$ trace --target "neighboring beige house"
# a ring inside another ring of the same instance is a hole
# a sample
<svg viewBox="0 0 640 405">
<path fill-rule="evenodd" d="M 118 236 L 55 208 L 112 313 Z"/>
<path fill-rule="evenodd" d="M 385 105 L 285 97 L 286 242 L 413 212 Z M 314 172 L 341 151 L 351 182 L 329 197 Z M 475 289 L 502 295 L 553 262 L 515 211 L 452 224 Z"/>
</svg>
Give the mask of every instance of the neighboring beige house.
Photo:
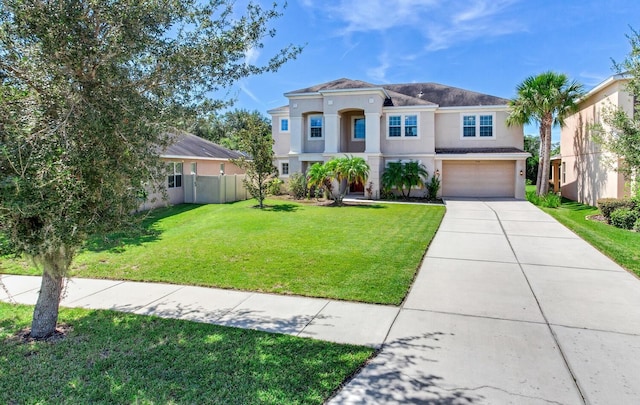
<svg viewBox="0 0 640 405">
<path fill-rule="evenodd" d="M 425 165 L 430 175 L 439 175 L 442 183 L 441 195 L 445 197 L 514 197 L 520 199 L 525 197 L 525 161 L 529 154 L 523 151 L 523 130 L 521 126 L 507 127 L 505 121 L 509 113 L 506 99 L 433 83 L 422 83 L 379 85 L 348 79 L 339 79 L 334 81 L 286 93 L 289 105 L 271 110 L 276 165 L 284 179 L 293 172 L 303 172 L 315 162 L 323 162 L 345 154 L 364 157 L 371 169 L 368 182 L 372 182 L 373 198 L 379 197 L 381 176 L 388 162 L 416 160 Z M 353 192 L 362 192 L 360 188 L 352 187 Z"/>
<path fill-rule="evenodd" d="M 592 89 L 579 101 L 579 111 L 568 118 L 561 132 L 561 159 L 560 178 L 561 192 L 563 196 L 572 200 L 595 206 L 600 198 L 621 198 L 628 194 L 628 188 L 622 175 L 616 171 L 618 158 L 603 150 L 601 146 L 594 141 L 594 124 L 602 125 L 602 113 L 605 108 L 623 108 L 628 114 L 633 115 L 633 98 L 626 90 L 627 78 L 623 75 L 614 75 Z"/>
<path fill-rule="evenodd" d="M 198 195 L 196 178 L 204 179 L 223 176 L 243 175 L 244 171 L 230 161 L 242 157 L 239 152 L 230 150 L 193 134 L 185 133 L 171 134 L 174 141 L 159 157 L 168 164 L 168 175 L 164 183 L 167 193 L 167 200 L 163 200 L 160 194 L 151 195 L 143 207 L 145 209 L 188 202 L 206 203 L 211 202 L 224 202 L 230 200 L 212 196 L 205 199 L 204 191 L 211 195 L 213 191 L 209 185 L 205 185 L 201 182 L 201 192 L 199 197 Z M 238 188 L 237 181 L 232 181 L 234 189 Z"/>
</svg>

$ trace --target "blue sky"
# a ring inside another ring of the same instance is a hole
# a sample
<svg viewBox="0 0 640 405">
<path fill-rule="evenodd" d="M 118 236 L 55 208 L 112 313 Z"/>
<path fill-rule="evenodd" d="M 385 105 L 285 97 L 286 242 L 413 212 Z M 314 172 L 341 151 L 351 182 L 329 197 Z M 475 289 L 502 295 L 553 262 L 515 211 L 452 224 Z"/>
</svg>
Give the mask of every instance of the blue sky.
<svg viewBox="0 0 640 405">
<path fill-rule="evenodd" d="M 257 110 L 266 115 L 266 110 L 288 104 L 282 93 L 344 77 L 375 83 L 435 82 L 507 98 L 514 98 L 516 85 L 527 77 L 549 70 L 565 73 L 589 89 L 613 74 L 611 59 L 622 60 L 631 49 L 625 35 L 631 33 L 630 26 L 640 30 L 640 3 L 636 0 L 527 0 L 459 0 L 453 1 L 419 0 L 290 0 L 283 16 L 270 26 L 278 31 L 275 38 L 269 38 L 264 47 L 249 54 L 247 59 L 258 64 L 265 63 L 276 50 L 290 43 L 304 45 L 304 50 L 298 58 L 285 64 L 278 72 L 244 79 L 229 90 L 227 96 L 236 98 L 235 108 Z M 537 126 L 527 126 L 524 133 L 537 134 Z M 556 129 L 553 136 L 557 141 L 560 133 Z M 259 0 L 267 6 L 272 2 Z"/>
</svg>

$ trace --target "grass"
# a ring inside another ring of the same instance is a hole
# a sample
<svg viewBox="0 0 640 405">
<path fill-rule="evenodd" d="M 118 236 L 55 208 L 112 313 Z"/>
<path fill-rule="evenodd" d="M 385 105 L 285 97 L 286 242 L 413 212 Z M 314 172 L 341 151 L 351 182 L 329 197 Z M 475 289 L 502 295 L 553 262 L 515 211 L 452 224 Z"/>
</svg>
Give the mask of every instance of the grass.
<svg viewBox="0 0 640 405">
<path fill-rule="evenodd" d="M 563 199 L 561 206 L 557 208 L 541 208 L 546 212 L 620 265 L 640 276 L 640 233 L 622 229 L 597 221 L 585 219 L 588 216 L 598 214 L 598 208 Z"/>
<path fill-rule="evenodd" d="M 158 211 L 146 221 L 146 232 L 132 234 L 122 233 L 92 240 L 72 265 L 71 276 L 163 282 L 320 297 L 386 304 L 400 304 L 406 294 L 424 253 L 435 233 L 444 214 L 444 207 L 430 206 L 384 204 L 365 206 L 323 207 L 268 199 L 269 208 L 263 211 L 253 208 L 254 200 L 222 205 L 184 205 Z M 5 258 L 0 261 L 0 271 L 18 274 L 40 274 L 28 261 Z"/>
<path fill-rule="evenodd" d="M 318 341 L 290 336 L 183 321 L 105 311 L 92 311 L 77 309 L 62 309 L 59 323 L 72 325 L 65 339 L 24 343 L 16 334 L 28 326 L 33 309 L 29 306 L 0 303 L 0 403 L 9 404 L 110 403 L 131 403 L 142 404 L 165 403 L 276 404 L 321 404 L 373 354 L 373 349 Z"/>
</svg>

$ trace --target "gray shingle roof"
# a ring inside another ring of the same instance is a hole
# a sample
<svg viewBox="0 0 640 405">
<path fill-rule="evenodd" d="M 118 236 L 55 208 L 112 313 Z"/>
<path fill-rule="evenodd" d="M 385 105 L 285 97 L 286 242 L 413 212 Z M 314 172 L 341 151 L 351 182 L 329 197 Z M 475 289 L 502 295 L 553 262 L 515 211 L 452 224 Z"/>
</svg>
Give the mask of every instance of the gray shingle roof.
<svg viewBox="0 0 640 405">
<path fill-rule="evenodd" d="M 437 105 L 444 107 L 452 107 L 498 105 L 504 105 L 508 104 L 508 99 L 435 83 L 417 83 L 395 84 L 377 85 L 357 80 L 342 78 L 332 81 L 286 93 L 287 96 L 296 94 L 315 93 L 326 90 L 372 89 L 381 88 L 385 90 L 390 98 L 392 106 Z"/>
<path fill-rule="evenodd" d="M 243 155 L 239 152 L 230 150 L 207 140 L 192 134 L 186 133 L 175 133 L 169 135 L 173 141 L 160 156 L 169 156 L 192 157 L 202 158 L 233 159 L 237 159 Z"/>
</svg>

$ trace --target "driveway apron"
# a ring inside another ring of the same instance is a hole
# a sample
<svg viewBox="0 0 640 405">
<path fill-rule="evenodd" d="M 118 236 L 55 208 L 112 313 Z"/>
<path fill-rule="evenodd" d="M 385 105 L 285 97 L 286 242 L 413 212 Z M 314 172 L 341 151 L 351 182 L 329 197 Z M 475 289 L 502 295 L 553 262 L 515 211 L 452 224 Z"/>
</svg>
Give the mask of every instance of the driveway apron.
<svg viewBox="0 0 640 405">
<path fill-rule="evenodd" d="M 640 281 L 529 202 L 512 200 L 447 200 L 447 213 L 427 252 L 415 282 L 378 355 L 329 402 L 336 404 L 442 403 L 451 404 L 640 404 Z"/>
</svg>

